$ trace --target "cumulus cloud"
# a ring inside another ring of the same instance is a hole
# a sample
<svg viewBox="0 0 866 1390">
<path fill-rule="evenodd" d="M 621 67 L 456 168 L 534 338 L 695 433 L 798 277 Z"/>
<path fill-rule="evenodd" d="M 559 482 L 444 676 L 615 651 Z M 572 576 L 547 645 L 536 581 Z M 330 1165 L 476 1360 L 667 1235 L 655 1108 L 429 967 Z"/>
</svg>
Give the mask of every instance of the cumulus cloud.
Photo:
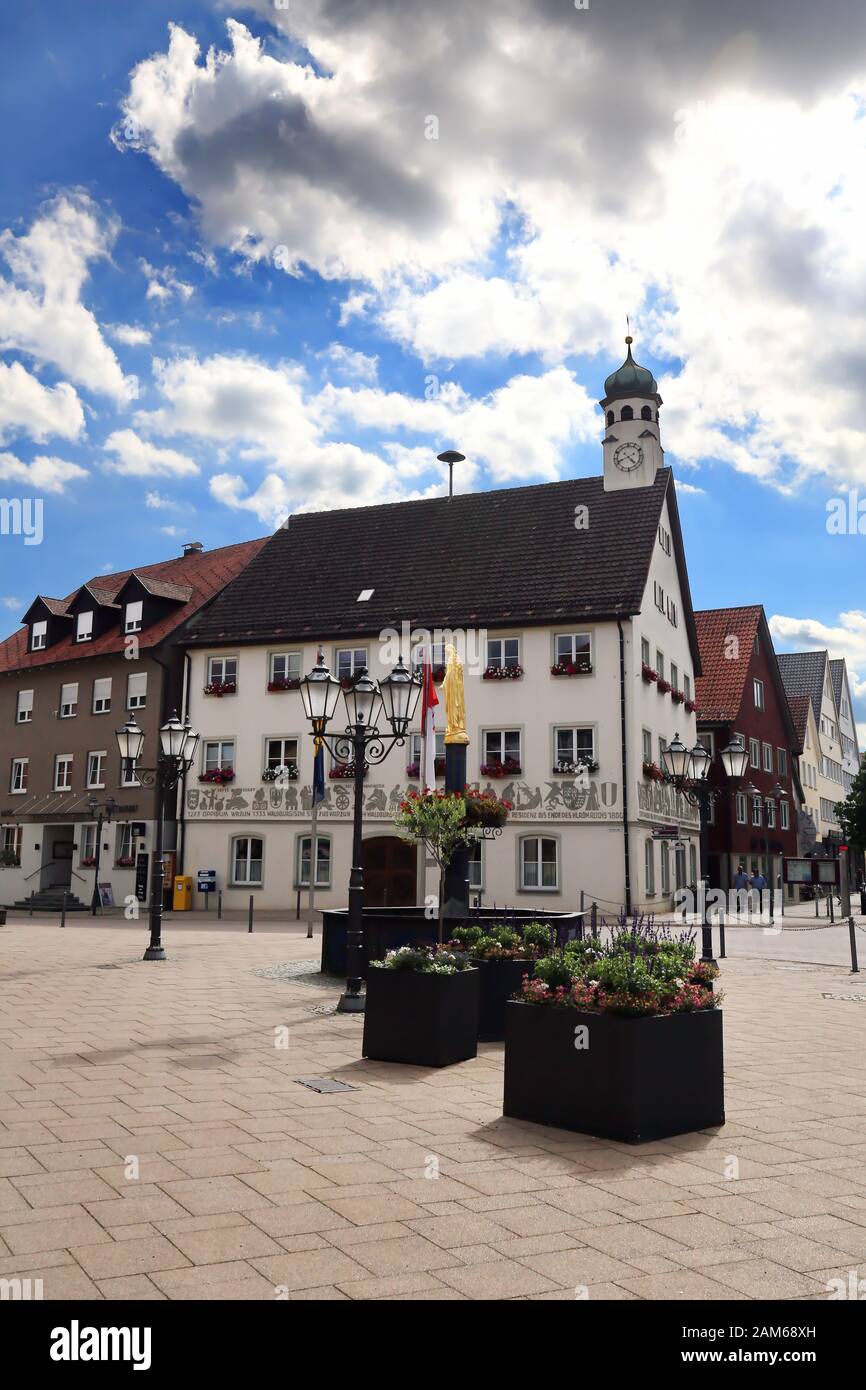
<svg viewBox="0 0 866 1390">
<path fill-rule="evenodd" d="M 831 659 L 845 659 L 852 698 L 861 709 L 866 701 L 866 612 L 859 610 L 849 610 L 839 613 L 835 624 L 829 624 L 813 618 L 775 615 L 769 619 L 769 629 L 779 650 L 827 650 Z M 861 752 L 866 748 L 866 723 L 858 725 L 858 736 Z"/>
<path fill-rule="evenodd" d="M 127 346 L 141 346 L 149 344 L 151 340 L 151 333 L 147 330 L 136 325 L 116 324 L 108 327 L 109 334 L 117 341 Z"/>
<path fill-rule="evenodd" d="M 137 394 L 135 377 L 125 377 L 116 356 L 103 337 L 95 316 L 81 301 L 91 262 L 108 256 L 118 231 L 118 222 L 101 217 L 93 201 L 83 193 L 65 193 L 47 204 L 27 232 L 17 236 L 8 228 L 0 234 L 0 253 L 8 266 L 9 277 L 0 277 L 0 349 L 28 353 L 41 363 L 52 364 L 72 381 L 124 404 Z"/>
<path fill-rule="evenodd" d="M 76 464 L 51 456 L 37 456 L 28 464 L 7 452 L 1 452 L 0 457 L 0 479 L 13 481 L 37 493 L 42 492 L 63 493 L 68 482 L 89 476 L 87 470 Z"/>
<path fill-rule="evenodd" d="M 370 356 L 360 351 L 353 349 L 342 343 L 333 342 L 319 354 L 320 358 L 327 362 L 331 375 L 348 380 L 374 382 L 377 378 L 379 360 L 377 356 Z"/>
<path fill-rule="evenodd" d="M 104 466 L 106 471 L 139 477 L 162 476 L 176 477 L 194 475 L 199 472 L 199 467 L 191 458 L 172 449 L 158 447 L 149 441 L 141 439 L 134 430 L 128 428 L 115 431 L 107 438 L 103 446 L 105 451 L 115 457 L 105 460 Z"/>
<path fill-rule="evenodd" d="M 84 412 L 75 389 L 64 381 L 48 388 L 18 362 L 8 364 L 0 362 L 0 443 L 22 433 L 41 443 L 51 436 L 75 440 L 84 430 Z"/>
<path fill-rule="evenodd" d="M 187 303 L 193 292 L 193 285 L 178 279 L 172 266 L 156 267 L 143 258 L 138 262 L 147 280 L 146 298 L 161 304 L 166 304 L 175 298 Z"/>
</svg>

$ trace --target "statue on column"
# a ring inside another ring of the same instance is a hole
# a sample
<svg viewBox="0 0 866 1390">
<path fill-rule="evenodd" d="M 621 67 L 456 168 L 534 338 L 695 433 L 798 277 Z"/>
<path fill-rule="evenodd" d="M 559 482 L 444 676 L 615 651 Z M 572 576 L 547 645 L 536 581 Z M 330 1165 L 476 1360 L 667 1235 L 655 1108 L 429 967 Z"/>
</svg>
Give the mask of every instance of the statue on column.
<svg viewBox="0 0 866 1390">
<path fill-rule="evenodd" d="M 463 667 L 454 644 L 448 644 L 446 648 L 447 661 L 445 674 L 442 687 L 445 701 L 446 722 L 445 745 L 468 745 L 469 739 L 466 729 L 466 712 Z"/>
</svg>

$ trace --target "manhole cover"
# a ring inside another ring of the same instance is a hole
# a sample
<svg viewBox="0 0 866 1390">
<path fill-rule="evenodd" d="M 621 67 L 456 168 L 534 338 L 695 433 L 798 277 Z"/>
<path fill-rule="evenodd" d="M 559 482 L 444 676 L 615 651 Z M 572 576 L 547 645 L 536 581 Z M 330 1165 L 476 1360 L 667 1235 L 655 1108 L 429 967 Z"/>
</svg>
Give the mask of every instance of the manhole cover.
<svg viewBox="0 0 866 1390">
<path fill-rule="evenodd" d="M 862 1002 L 866 1003 L 866 995 L 856 994 L 847 994 L 828 992 L 823 992 L 823 998 L 839 1001 L 850 1002 Z"/>
<path fill-rule="evenodd" d="M 359 1088 L 331 1078 L 295 1078 L 296 1082 L 318 1093 L 326 1094 L 350 1091 L 355 1091 Z"/>
</svg>

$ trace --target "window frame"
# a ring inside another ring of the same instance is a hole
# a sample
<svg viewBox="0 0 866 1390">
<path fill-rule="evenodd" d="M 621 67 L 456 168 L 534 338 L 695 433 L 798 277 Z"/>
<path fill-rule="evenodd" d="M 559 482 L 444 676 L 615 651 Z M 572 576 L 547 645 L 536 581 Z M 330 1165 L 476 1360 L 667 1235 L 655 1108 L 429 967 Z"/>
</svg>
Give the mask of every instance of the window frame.
<svg viewBox="0 0 866 1390">
<path fill-rule="evenodd" d="M 108 755 L 107 750 L 89 750 L 86 755 L 86 779 L 85 786 L 87 790 L 96 789 L 101 789 L 105 788 L 106 764 Z M 98 780 L 92 780 L 92 759 L 99 759 L 98 768 Z"/>
<path fill-rule="evenodd" d="M 15 722 L 19 725 L 33 722 L 33 714 L 35 698 L 35 689 L 20 689 L 17 691 L 16 706 L 16 713 Z M 22 707 L 22 696 L 30 695 L 30 700 L 28 705 Z M 22 718 L 22 714 L 28 717 Z"/>
<path fill-rule="evenodd" d="M 29 779 L 29 757 L 13 757 L 11 761 L 10 774 L 10 794 L 15 795 L 27 794 Z M 16 787 L 16 769 L 20 769 L 22 785 Z"/>
<path fill-rule="evenodd" d="M 59 718 L 66 719 L 77 717 L 79 697 L 79 681 L 61 683 L 61 688 L 58 712 Z M 64 701 L 64 694 L 68 691 L 74 691 L 74 698 Z"/>
<path fill-rule="evenodd" d="M 561 893 L 560 836 L 538 833 L 522 834 L 517 837 L 518 872 L 518 892 L 545 893 Z M 526 882 L 525 872 L 527 864 L 526 857 L 526 846 L 533 841 L 538 849 L 535 864 L 539 878 L 543 878 L 544 857 L 543 852 L 543 843 L 548 842 L 554 845 L 554 859 L 555 883 L 546 885 L 541 883 L 531 884 Z"/>
<path fill-rule="evenodd" d="M 753 699 L 755 710 L 765 711 L 765 700 L 764 681 L 756 677 L 753 677 Z"/>
<path fill-rule="evenodd" d="M 70 753 L 54 754 L 53 789 L 56 792 L 72 791 L 72 776 L 74 765 L 74 755 Z M 59 778 L 61 764 L 67 768 L 68 781 L 61 784 Z"/>
<path fill-rule="evenodd" d="M 593 629 L 583 629 L 585 630 L 557 631 L 552 632 L 552 665 L 570 664 L 578 666 L 580 660 L 587 659 L 587 665 L 584 674 L 593 674 L 595 670 L 595 634 Z M 588 654 L 577 652 L 577 640 L 585 638 L 588 645 Z M 570 656 L 564 656 L 560 654 L 560 641 L 568 641 L 570 645 Z"/>
<path fill-rule="evenodd" d="M 93 685 L 91 705 L 91 713 L 94 715 L 101 715 L 111 712 L 112 694 L 112 677 L 103 677 L 99 678 L 94 678 Z M 108 695 L 97 696 L 97 687 L 107 682 L 108 688 Z M 107 701 L 104 708 L 100 709 L 96 708 L 98 700 Z"/>
<path fill-rule="evenodd" d="M 512 635 L 507 636 L 488 637 L 486 644 L 486 668 L 494 667 L 500 669 L 514 669 L 521 666 L 521 637 Z M 516 654 L 513 658 L 506 655 L 505 649 L 506 643 L 514 643 L 516 647 Z M 494 659 L 490 653 L 493 646 L 498 646 L 500 651 L 500 659 Z"/>
<path fill-rule="evenodd" d="M 142 630 L 143 622 L 143 609 L 144 603 L 143 599 L 128 601 L 124 608 L 124 635 L 132 634 Z"/>
<path fill-rule="evenodd" d="M 76 615 L 76 623 L 75 640 L 76 644 L 91 641 L 93 640 L 94 617 L 94 609 L 84 610 Z M 83 621 L 87 625 L 82 629 Z"/>
<path fill-rule="evenodd" d="M 229 842 L 229 886 L 254 889 L 263 887 L 265 879 L 265 837 L 248 834 L 230 836 Z M 246 860 L 248 871 L 251 864 L 259 863 L 260 875 L 258 879 L 250 877 L 248 872 L 246 877 L 238 877 L 236 871 L 238 860 L 236 845 L 245 841 L 248 846 Z M 251 854 L 251 848 L 254 843 L 258 843 L 261 847 L 260 853 L 257 858 Z"/>
<path fill-rule="evenodd" d="M 40 620 L 31 624 L 30 639 L 30 651 L 40 651 L 45 650 L 47 646 L 48 624 L 47 619 Z"/>
<path fill-rule="evenodd" d="M 369 670 L 369 650 L 365 647 L 342 646 L 334 648 L 334 672 L 337 679 L 341 681 L 354 679 L 363 668 Z M 351 656 L 351 670 L 343 672 L 340 668 L 340 658 L 347 654 Z M 363 656 L 363 662 L 358 663 L 355 659 L 359 655 Z"/>
<path fill-rule="evenodd" d="M 523 765 L 523 727 L 490 726 L 481 729 L 481 739 L 482 760 L 483 764 L 492 763 L 498 763 L 504 766 L 505 758 L 514 756 L 506 752 L 506 734 L 516 734 L 518 750 L 516 760 L 520 770 Z M 491 757 L 488 753 L 488 738 L 498 736 L 500 737 L 500 755 Z"/>
<path fill-rule="evenodd" d="M 147 700 L 147 671 L 142 672 L 130 672 L 127 677 L 126 700 L 126 710 L 133 710 L 146 708 Z M 144 689 L 141 695 L 132 695 L 131 685 L 134 680 L 144 682 Z"/>
<path fill-rule="evenodd" d="M 328 832 L 317 832 L 316 839 L 317 856 L 315 889 L 325 891 L 331 890 L 333 882 L 333 838 Z M 294 874 L 294 887 L 296 891 L 309 891 L 309 868 L 312 857 L 312 835 L 302 833 L 295 836 Z M 320 866 L 323 861 L 327 871 L 325 879 L 320 879 Z M 320 861 L 320 851 L 323 846 L 327 846 L 327 857 Z M 305 879 L 303 869 L 305 858 L 308 871 Z M 309 847 L 305 857 L 304 850 L 305 845 Z"/>
<path fill-rule="evenodd" d="M 235 736 L 222 738 L 211 736 L 202 740 L 201 763 L 202 774 L 217 770 L 224 771 L 230 769 L 236 772 L 236 753 L 237 749 Z M 219 761 L 210 766 L 208 762 L 208 749 L 213 747 L 219 748 Z M 232 750 L 232 757 L 230 762 L 225 762 L 224 758 L 223 749 L 230 746 Z"/>
</svg>

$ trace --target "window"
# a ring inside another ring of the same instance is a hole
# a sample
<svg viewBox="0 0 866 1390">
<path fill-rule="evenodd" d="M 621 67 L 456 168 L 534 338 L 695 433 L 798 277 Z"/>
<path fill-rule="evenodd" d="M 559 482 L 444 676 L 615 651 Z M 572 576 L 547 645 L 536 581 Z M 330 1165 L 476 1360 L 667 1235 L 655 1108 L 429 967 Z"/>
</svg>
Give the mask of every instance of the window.
<svg viewBox="0 0 866 1390">
<path fill-rule="evenodd" d="M 750 766 L 756 768 L 760 768 L 760 745 L 758 739 L 750 738 L 749 744 L 750 750 Z"/>
<path fill-rule="evenodd" d="M 28 786 L 29 770 L 29 758 L 16 758 L 12 760 L 11 771 L 10 791 L 14 793 L 26 792 Z"/>
<path fill-rule="evenodd" d="M 118 825 L 116 845 L 116 861 L 132 859 L 134 854 L 133 829 L 132 823 L 126 822 Z"/>
<path fill-rule="evenodd" d="M 651 666 L 651 654 L 649 641 L 645 638 L 641 638 L 641 659 L 642 665 L 649 667 Z"/>
<path fill-rule="evenodd" d="M 236 685 L 237 679 L 237 658 L 233 656 L 209 657 L 208 666 L 208 683 L 219 685 Z"/>
<path fill-rule="evenodd" d="M 647 421 L 651 421 L 652 415 L 651 407 L 645 405 L 641 409 L 641 419 Z"/>
<path fill-rule="evenodd" d="M 736 795 L 736 819 L 738 824 L 747 825 L 747 804 L 745 794 L 738 792 Z"/>
<path fill-rule="evenodd" d="M 670 680 L 671 684 L 674 689 L 679 689 L 679 667 L 672 661 L 670 669 Z"/>
<path fill-rule="evenodd" d="M 526 889 L 555 891 L 558 887 L 558 842 L 552 838 L 540 836 L 530 836 L 520 840 L 520 889 Z"/>
<path fill-rule="evenodd" d="M 707 803 L 706 821 L 708 825 L 715 825 L 716 821 L 716 801 L 714 797 L 709 797 Z"/>
<path fill-rule="evenodd" d="M 92 751 L 87 754 L 87 788 L 102 788 L 105 784 L 105 763 L 107 756 L 106 751 Z"/>
<path fill-rule="evenodd" d="M 54 791 L 71 790 L 72 784 L 72 772 L 73 758 L 71 754 L 56 754 L 54 768 L 55 772 L 54 779 Z"/>
<path fill-rule="evenodd" d="M 147 689 L 147 672 L 129 674 L 127 681 L 127 706 L 129 710 L 142 708 L 146 707 Z"/>
<path fill-rule="evenodd" d="M 775 828 L 775 804 L 773 800 L 768 798 L 766 804 L 766 824 L 768 829 L 772 829 Z"/>
<path fill-rule="evenodd" d="M 764 710 L 764 682 L 758 679 L 753 679 L 753 685 L 754 705 L 757 710 Z"/>
<path fill-rule="evenodd" d="M 127 603 L 125 611 L 125 620 L 124 627 L 126 633 L 133 633 L 141 630 L 143 618 L 143 600 L 139 600 Z"/>
<path fill-rule="evenodd" d="M 60 718 L 69 718 L 74 717 L 77 713 L 78 691 L 78 682 L 66 683 L 61 686 L 60 713 Z"/>
<path fill-rule="evenodd" d="M 92 712 L 98 714 L 110 712 L 111 706 L 111 694 L 112 682 L 111 678 L 100 678 L 94 680 L 93 689 Z"/>
<path fill-rule="evenodd" d="M 621 420 L 625 421 L 629 421 L 633 419 L 633 407 L 626 405 L 621 408 Z"/>
<path fill-rule="evenodd" d="M 92 640 L 93 630 L 93 611 L 89 610 L 78 614 L 76 625 L 76 642 L 83 642 Z"/>
<path fill-rule="evenodd" d="M 279 769 L 293 765 L 297 768 L 298 762 L 298 738 L 268 738 L 265 742 L 265 770 L 276 773 Z"/>
<path fill-rule="evenodd" d="M 123 787 L 137 787 L 141 785 L 137 775 L 135 761 L 123 759 L 121 763 L 121 772 L 120 785 Z"/>
<path fill-rule="evenodd" d="M 692 696 L 691 691 L 691 678 L 689 674 L 684 674 L 683 681 L 683 690 L 687 700 L 691 700 Z"/>
<path fill-rule="evenodd" d="M 0 851 L 20 863 L 22 840 L 22 827 L 18 825 L 11 825 L 0 828 Z"/>
<path fill-rule="evenodd" d="M 591 648 L 591 636 L 587 633 L 573 633 L 571 634 L 556 634 L 555 639 L 555 661 L 557 665 L 572 665 L 581 671 L 592 671 Z"/>
<path fill-rule="evenodd" d="M 420 763 L 422 754 L 422 734 L 413 732 L 410 736 L 410 750 L 409 763 Z M 435 731 L 435 747 L 434 758 L 445 758 L 444 731 Z"/>
<path fill-rule="evenodd" d="M 324 889 L 331 888 L 331 837 L 324 835 L 316 835 L 316 872 L 315 887 Z M 309 887 L 312 837 L 305 836 L 298 838 L 296 856 L 296 887 Z"/>
<path fill-rule="evenodd" d="M 677 627 L 678 623 L 678 612 L 676 602 L 668 596 L 667 603 L 667 616 L 669 621 L 673 627 Z"/>
<path fill-rule="evenodd" d="M 96 859 L 97 837 L 97 824 L 86 824 L 81 827 L 80 836 L 80 863 L 83 864 Z"/>
<path fill-rule="evenodd" d="M 660 649 L 656 649 L 656 664 L 655 668 L 660 680 L 664 678 L 665 667 L 664 664 L 664 655 Z"/>
<path fill-rule="evenodd" d="M 650 837 L 645 840 L 645 891 L 648 896 L 655 894 L 655 867 L 654 842 Z"/>
<path fill-rule="evenodd" d="M 661 891 L 663 895 L 669 895 L 671 891 L 670 860 L 670 847 L 668 843 L 663 841 L 660 846 L 661 868 Z"/>
<path fill-rule="evenodd" d="M 663 735 L 659 735 L 658 740 L 658 763 L 659 767 L 664 768 L 664 754 L 667 748 L 667 740 Z"/>
<path fill-rule="evenodd" d="M 590 727 L 558 727 L 554 729 L 555 765 L 594 761 L 594 730 Z"/>
<path fill-rule="evenodd" d="M 783 830 L 788 830 L 790 825 L 789 818 L 789 805 L 786 799 L 780 802 L 780 828 Z"/>
<path fill-rule="evenodd" d="M 771 772 L 773 767 L 773 754 L 771 745 L 767 743 L 763 743 L 763 767 L 765 771 Z"/>
<path fill-rule="evenodd" d="M 484 885 L 482 840 L 475 840 L 470 849 L 468 857 L 468 874 L 470 890 L 482 891 Z"/>
<path fill-rule="evenodd" d="M 615 420 L 615 415 L 613 411 L 609 410 L 606 416 L 606 422 L 608 426 L 614 424 Z"/>
<path fill-rule="evenodd" d="M 487 667 L 507 668 L 512 669 L 520 665 L 520 640 L 516 638 L 502 638 L 488 639 L 487 646 Z"/>
<path fill-rule="evenodd" d="M 336 654 L 336 675 L 341 680 L 346 680 L 358 675 L 362 670 L 368 668 L 367 649 L 337 649 Z"/>
<path fill-rule="evenodd" d="M 711 731 L 699 731 L 697 734 L 697 742 L 708 751 L 712 761 L 715 757 L 715 734 Z"/>
<path fill-rule="evenodd" d="M 483 737 L 484 759 L 485 764 L 505 764 L 507 759 L 516 764 L 515 771 L 519 771 L 521 760 L 521 735 L 519 730 L 485 730 Z"/>
<path fill-rule="evenodd" d="M 686 887 L 686 847 L 684 843 L 678 843 L 675 848 L 675 888 L 680 889 Z"/>
<path fill-rule="evenodd" d="M 19 690 L 17 696 L 16 721 L 18 723 L 32 722 L 34 690 Z"/>
<path fill-rule="evenodd" d="M 652 734 L 650 730 L 644 728 L 642 731 L 642 756 L 644 762 L 652 762 Z"/>
<path fill-rule="evenodd" d="M 31 650 L 35 651 L 45 649 L 47 642 L 47 620 L 33 623 L 31 627 Z"/>
<path fill-rule="evenodd" d="M 231 852 L 231 865 L 232 883 L 239 885 L 262 884 L 263 841 L 259 838 L 251 837 L 238 837 L 232 841 Z"/>
<path fill-rule="evenodd" d="M 654 602 L 656 607 L 663 613 L 665 609 L 665 596 L 663 588 L 657 581 L 654 581 Z"/>
<path fill-rule="evenodd" d="M 671 554 L 671 540 L 670 535 L 664 526 L 660 524 L 658 528 L 658 536 L 660 545 L 664 552 L 669 555 Z"/>
<path fill-rule="evenodd" d="M 299 680 L 301 676 L 301 651 L 271 653 L 269 661 L 269 679 L 272 683 L 293 680 Z"/>
<path fill-rule="evenodd" d="M 761 795 L 752 796 L 752 825 L 759 827 L 762 825 L 762 807 L 763 803 Z"/>
<path fill-rule="evenodd" d="M 234 740 L 213 740 L 204 742 L 203 751 L 203 767 L 205 772 L 220 770 L 229 770 L 234 768 L 235 754 Z"/>
</svg>

